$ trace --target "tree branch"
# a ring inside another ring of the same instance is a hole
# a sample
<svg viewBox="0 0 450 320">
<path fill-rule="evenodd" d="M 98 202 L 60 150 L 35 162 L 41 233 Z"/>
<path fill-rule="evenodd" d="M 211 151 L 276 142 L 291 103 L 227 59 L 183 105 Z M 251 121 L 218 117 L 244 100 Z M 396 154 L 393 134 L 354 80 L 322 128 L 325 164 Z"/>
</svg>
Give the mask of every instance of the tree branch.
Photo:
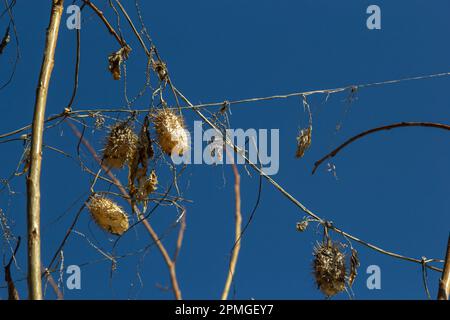
<svg viewBox="0 0 450 320">
<path fill-rule="evenodd" d="M 446 255 L 444 267 L 442 274 L 442 276 L 439 282 L 438 300 L 448 300 L 450 296 L 450 236 L 449 236 Z"/>
<path fill-rule="evenodd" d="M 236 266 L 238 259 L 240 248 L 242 220 L 241 209 L 240 183 L 240 176 L 236 164 L 232 162 L 232 166 L 235 179 L 234 192 L 235 190 L 235 243 L 232 252 L 231 260 L 230 261 L 229 270 L 224 289 L 220 300 L 227 300 L 232 281 L 235 273 Z"/>
<path fill-rule="evenodd" d="M 353 142 L 366 136 L 373 133 L 385 130 L 388 130 L 405 127 L 428 127 L 442 129 L 446 130 L 450 130 L 450 125 L 441 124 L 437 123 L 429 122 L 402 122 L 375 128 L 365 131 L 349 139 L 331 152 L 319 160 L 315 162 L 314 167 L 311 174 L 314 174 L 318 167 L 326 160 L 335 156 L 344 148 Z"/>
<path fill-rule="evenodd" d="M 50 21 L 47 31 L 46 41 L 44 55 L 37 88 L 32 129 L 30 160 L 30 171 L 27 180 L 27 214 L 28 236 L 28 282 L 29 298 L 33 300 L 41 300 L 42 298 L 40 236 L 40 182 L 42 155 L 42 146 L 46 104 L 49 84 L 54 64 L 54 58 L 63 7 L 63 0 L 53 0 L 52 4 Z"/>
</svg>

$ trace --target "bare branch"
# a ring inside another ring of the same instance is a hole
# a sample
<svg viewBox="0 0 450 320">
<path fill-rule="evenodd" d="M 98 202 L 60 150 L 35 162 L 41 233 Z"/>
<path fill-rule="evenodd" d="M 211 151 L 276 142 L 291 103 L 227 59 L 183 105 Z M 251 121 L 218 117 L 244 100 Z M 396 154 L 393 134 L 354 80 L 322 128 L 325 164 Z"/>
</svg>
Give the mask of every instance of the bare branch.
<svg viewBox="0 0 450 320">
<path fill-rule="evenodd" d="M 449 236 L 445 261 L 444 268 L 442 274 L 442 276 L 439 282 L 438 300 L 448 300 L 450 296 L 450 236 Z"/>
<path fill-rule="evenodd" d="M 27 197 L 28 253 L 28 274 L 29 298 L 33 300 L 41 300 L 42 298 L 40 234 L 40 182 L 42 155 L 42 147 L 46 104 L 49 85 L 54 63 L 54 58 L 63 7 L 63 0 L 53 0 L 49 25 L 47 30 L 47 34 L 44 55 L 38 82 L 32 130 L 30 160 L 30 171 L 27 180 Z"/>
<path fill-rule="evenodd" d="M 344 148 L 353 142 L 357 140 L 373 133 L 385 130 L 389 130 L 398 128 L 411 127 L 428 127 L 447 130 L 450 130 L 450 125 L 441 124 L 437 123 L 429 122 L 401 122 L 371 129 L 363 132 L 349 139 L 331 152 L 319 160 L 315 162 L 314 167 L 311 174 L 314 174 L 318 167 L 326 160 L 333 157 L 338 153 Z"/>
<path fill-rule="evenodd" d="M 232 162 L 232 166 L 235 179 L 234 192 L 235 190 L 235 243 L 233 249 L 229 267 L 229 271 L 227 277 L 225 285 L 221 298 L 221 300 L 227 300 L 232 281 L 235 273 L 238 258 L 241 244 L 241 232 L 242 222 L 241 207 L 240 184 L 240 176 L 236 164 Z"/>
</svg>

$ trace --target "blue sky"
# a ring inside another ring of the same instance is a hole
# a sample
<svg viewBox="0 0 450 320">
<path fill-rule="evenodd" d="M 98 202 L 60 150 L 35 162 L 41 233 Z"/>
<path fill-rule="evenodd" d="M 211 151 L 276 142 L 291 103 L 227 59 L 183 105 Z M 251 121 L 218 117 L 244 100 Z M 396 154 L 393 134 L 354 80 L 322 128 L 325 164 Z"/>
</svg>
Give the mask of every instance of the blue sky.
<svg viewBox="0 0 450 320">
<path fill-rule="evenodd" d="M 144 20 L 161 55 L 168 65 L 173 82 L 194 104 L 339 87 L 450 71 L 450 45 L 448 41 L 450 2 L 441 0 L 425 1 L 202 1 L 140 1 Z M 314 162 L 351 136 L 370 128 L 401 121 L 432 121 L 449 124 L 450 108 L 447 92 L 450 78 L 445 77 L 360 89 L 351 106 L 346 103 L 348 92 L 332 95 L 326 102 L 323 94 L 309 98 L 313 114 L 313 143 L 303 159 L 294 159 L 298 129 L 308 124 L 299 97 L 231 106 L 231 128 L 280 129 L 280 170 L 273 178 L 311 210 L 351 234 L 386 249 L 412 257 L 443 258 L 449 230 L 450 216 L 449 177 L 450 141 L 446 131 L 424 128 L 409 128 L 378 133 L 356 142 L 333 159 L 338 180 L 323 167 L 311 176 Z M 236 273 L 233 297 L 240 299 L 324 299 L 312 281 L 312 248 L 321 238 L 320 230 L 313 225 L 304 233 L 297 232 L 294 225 L 305 216 L 272 186 L 264 181 L 259 208 L 243 239 Z M 177 265 L 178 277 L 184 299 L 215 299 L 220 297 L 228 268 L 228 256 L 233 245 L 234 196 L 231 166 L 192 165 L 187 168 L 180 180 L 180 188 L 184 197 L 194 202 L 185 204 L 187 211 L 187 227 L 184 244 Z M 120 260 L 111 280 L 109 263 L 81 236 L 73 233 L 64 250 L 65 265 L 82 265 L 82 290 L 65 290 L 65 299 L 173 299 L 173 294 L 160 288 L 170 285 L 167 269 L 157 249 L 152 247 L 145 256 L 135 255 Z M 0 133 L 8 132 L 31 122 L 37 83 L 50 7 L 48 1 L 19 1 L 14 9 L 21 55 L 13 82 L 0 92 Z M 42 179 L 42 251 L 44 265 L 49 262 L 88 191 L 91 177 L 81 170 L 77 162 L 47 148 L 44 152 Z M 125 105 L 123 81 L 114 81 L 107 69 L 107 55 L 118 49 L 117 43 L 87 7 L 82 13 L 80 83 L 73 109 L 117 108 Z M 385 256 L 353 243 L 360 255 L 361 265 L 353 290 L 357 299 L 426 299 L 420 266 Z M 47 115 L 60 113 L 70 100 L 75 56 L 75 33 L 62 23 L 47 106 Z M 25 238 L 26 190 L 24 176 L 12 179 L 11 186 L 17 194 L 0 193 L 0 204 L 15 234 Z M 145 55 L 122 17 L 121 24 L 125 37 L 133 49 L 127 67 L 129 96 L 136 95 L 145 81 Z M 77 140 L 65 123 L 45 131 L 45 143 L 75 156 Z M 75 229 L 104 250 L 110 251 L 115 238 L 102 232 L 84 211 Z M 15 170 L 23 148 L 22 142 L 0 143 L 0 178 L 6 178 Z M 247 220 L 256 201 L 259 179 L 253 171 L 250 177 L 240 165 L 242 184 L 242 213 Z M 135 251 L 152 242 L 144 228 L 140 225 L 122 239 L 118 249 L 119 254 Z M 175 220 L 178 214 L 170 206 L 157 210 L 149 221 L 162 234 Z M 23 245 L 13 275 L 21 294 L 25 298 L 26 253 Z M 366 8 L 373 3 L 381 7 L 382 30 L 368 30 Z M 13 42 L 0 57 L 1 82 L 8 78 L 15 55 Z M 368 290 L 366 267 L 377 264 L 381 270 L 381 290 Z M 105 132 L 87 130 L 87 136 L 98 151 L 102 149 Z M 97 0 L 97 4 L 115 27 L 115 16 L 107 1 Z M 432 298 L 436 295 L 438 273 L 429 270 L 428 279 Z M 177 232 L 172 232 L 162 241 L 172 253 Z M 150 98 L 148 92 L 132 106 L 148 109 Z M 161 168 L 160 191 L 170 183 L 170 176 Z M 196 115 L 187 109 L 184 114 L 188 128 L 192 128 Z M 134 21 L 138 22 L 133 1 L 123 0 Z M 84 149 L 80 155 L 91 168 L 98 169 Z M 8 22 L 5 15 L 0 21 L 2 34 Z M 2 239 L 2 251 L 8 253 L 8 245 Z M 341 293 L 334 299 L 348 299 L 347 293 Z M 108 184 L 98 184 L 99 190 L 108 190 Z M 6 289 L 2 286 L 0 297 L 6 298 Z M 55 298 L 49 287 L 45 297 Z M 342 129 L 336 133 L 335 126 L 342 122 Z M 345 241 L 333 233 L 333 240 Z M 117 175 L 126 180 L 126 171 Z"/>
</svg>

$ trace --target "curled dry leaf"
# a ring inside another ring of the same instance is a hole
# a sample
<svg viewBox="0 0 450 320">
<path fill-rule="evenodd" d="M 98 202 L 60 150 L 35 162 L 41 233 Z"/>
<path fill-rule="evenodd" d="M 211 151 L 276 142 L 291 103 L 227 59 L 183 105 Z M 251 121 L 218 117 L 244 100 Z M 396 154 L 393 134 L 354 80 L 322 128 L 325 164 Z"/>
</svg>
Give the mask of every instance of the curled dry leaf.
<svg viewBox="0 0 450 320">
<path fill-rule="evenodd" d="M 149 131 L 149 120 L 146 116 L 140 132 L 136 150 L 133 159 L 129 164 L 129 172 L 128 183 L 130 194 L 133 200 L 132 201 L 144 202 L 145 207 L 147 203 L 147 198 L 149 194 L 156 190 L 158 181 L 157 179 L 156 172 L 153 170 L 148 178 L 147 176 L 148 170 L 148 161 L 154 157 L 154 153 Z"/>
<path fill-rule="evenodd" d="M 161 61 L 156 61 L 155 63 L 154 61 L 153 68 L 156 73 L 157 73 L 160 80 L 163 81 L 167 80 L 168 74 L 167 67 L 165 63 Z"/>
<path fill-rule="evenodd" d="M 310 125 L 307 129 L 302 129 L 297 137 L 297 146 L 296 157 L 299 158 L 303 157 L 306 150 L 310 147 L 311 143 L 311 138 L 312 128 Z"/>
<path fill-rule="evenodd" d="M 352 253 L 350 259 L 350 271 L 348 276 L 348 280 L 347 280 L 350 287 L 352 286 L 355 279 L 356 279 L 357 273 L 357 269 L 360 265 L 360 260 L 359 262 L 358 254 L 356 249 L 353 248 L 351 249 Z"/>
<path fill-rule="evenodd" d="M 109 70 L 113 76 L 114 80 L 119 80 L 121 77 L 121 71 L 120 67 L 123 62 L 124 61 L 128 59 L 128 56 L 132 49 L 128 46 L 124 46 L 117 51 L 112 53 L 108 57 L 109 67 L 108 65 Z"/>
</svg>

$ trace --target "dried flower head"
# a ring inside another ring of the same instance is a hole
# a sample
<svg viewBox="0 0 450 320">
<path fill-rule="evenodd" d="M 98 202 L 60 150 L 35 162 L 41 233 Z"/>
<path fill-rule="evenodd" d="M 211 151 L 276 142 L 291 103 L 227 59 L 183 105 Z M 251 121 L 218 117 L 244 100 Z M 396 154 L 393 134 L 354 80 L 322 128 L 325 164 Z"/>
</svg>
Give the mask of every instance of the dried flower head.
<svg viewBox="0 0 450 320">
<path fill-rule="evenodd" d="M 319 243 L 314 249 L 314 260 L 313 265 L 315 280 L 318 287 L 328 298 L 344 290 L 345 288 L 346 273 L 345 256 L 340 250 L 340 244 L 332 243 L 329 240 L 328 243 Z"/>
<path fill-rule="evenodd" d="M 189 149 L 189 141 L 187 132 L 184 126 L 184 121 L 182 116 L 177 114 L 169 109 L 159 109 L 153 117 L 155 127 L 159 144 L 164 152 L 169 155 L 175 152 L 181 156 L 186 151 Z"/>
<path fill-rule="evenodd" d="M 114 80 L 119 80 L 121 77 L 121 71 L 120 67 L 123 62 L 124 61 L 128 59 L 128 56 L 131 50 L 132 49 L 128 46 L 124 46 L 117 51 L 109 55 L 108 58 L 109 65 L 108 66 L 109 70 L 113 76 Z"/>
<path fill-rule="evenodd" d="M 138 139 L 137 135 L 133 131 L 133 130 L 127 122 L 121 122 L 112 126 L 107 141 L 104 151 L 103 159 L 103 163 L 107 166 L 111 168 L 121 168 L 128 162 L 132 160 L 134 156 L 136 151 L 136 147 Z"/>
<path fill-rule="evenodd" d="M 88 208 L 94 220 L 100 227 L 106 231 L 116 235 L 122 235 L 129 227 L 128 217 L 127 216 L 121 207 L 111 200 L 105 197 L 95 196 L 91 198 L 88 204 Z"/>
<path fill-rule="evenodd" d="M 303 157 L 306 150 L 310 147 L 311 143 L 311 138 L 312 128 L 310 125 L 307 129 L 302 129 L 297 137 L 297 146 L 296 157 L 299 158 Z"/>
</svg>

